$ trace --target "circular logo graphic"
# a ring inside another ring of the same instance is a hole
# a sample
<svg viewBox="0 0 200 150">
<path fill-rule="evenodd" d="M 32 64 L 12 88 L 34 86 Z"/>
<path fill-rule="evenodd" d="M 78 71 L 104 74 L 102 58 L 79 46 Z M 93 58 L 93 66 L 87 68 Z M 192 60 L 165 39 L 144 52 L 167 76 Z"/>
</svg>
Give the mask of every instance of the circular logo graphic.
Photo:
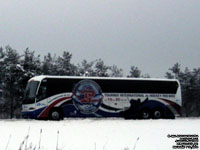
<svg viewBox="0 0 200 150">
<path fill-rule="evenodd" d="M 72 92 L 72 96 L 73 102 L 76 108 L 82 113 L 88 114 L 93 113 L 97 111 L 102 102 L 103 97 L 101 89 L 99 85 L 95 82 L 91 80 L 81 80 L 81 81 L 77 83 L 74 87 L 73 91 Z"/>
</svg>

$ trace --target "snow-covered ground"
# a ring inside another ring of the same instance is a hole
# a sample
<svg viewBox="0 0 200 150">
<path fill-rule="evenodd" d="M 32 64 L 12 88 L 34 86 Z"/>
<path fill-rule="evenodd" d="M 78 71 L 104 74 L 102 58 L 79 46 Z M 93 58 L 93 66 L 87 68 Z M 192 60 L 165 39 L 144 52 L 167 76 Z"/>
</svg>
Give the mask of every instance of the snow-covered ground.
<svg viewBox="0 0 200 150">
<path fill-rule="evenodd" d="M 40 144 L 40 150 L 56 150 L 56 147 L 63 150 L 124 150 L 129 148 L 129 150 L 133 150 L 136 144 L 135 150 L 171 150 L 173 145 L 176 145 L 175 138 L 168 138 L 167 135 L 170 134 L 195 134 L 200 135 L 200 118 L 181 118 L 183 119 L 167 120 L 135 120 L 113 119 L 66 119 L 62 121 L 49 121 L 27 120 L 0 120 L 0 150 L 19 150 L 20 145 L 27 135 L 29 135 L 28 139 L 24 145 L 30 146 L 31 143 L 33 147 L 37 145 L 37 150 Z M 39 132 L 42 130 L 42 133 Z"/>
</svg>

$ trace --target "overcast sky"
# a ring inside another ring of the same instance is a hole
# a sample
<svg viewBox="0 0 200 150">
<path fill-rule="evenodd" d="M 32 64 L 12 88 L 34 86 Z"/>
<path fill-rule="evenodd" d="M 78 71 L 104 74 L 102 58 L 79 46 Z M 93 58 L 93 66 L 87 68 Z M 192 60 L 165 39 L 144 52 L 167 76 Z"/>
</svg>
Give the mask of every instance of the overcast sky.
<svg viewBox="0 0 200 150">
<path fill-rule="evenodd" d="M 16 49 L 21 53 L 28 47 L 32 50 L 35 50 L 37 54 L 46 55 L 49 51 L 53 54 L 61 55 L 65 49 L 73 54 L 72 62 L 76 64 L 80 62 L 84 59 L 89 60 L 94 60 L 101 57 L 107 65 L 116 65 L 124 70 L 124 75 L 127 75 L 130 69 L 133 64 L 141 69 L 143 74 L 149 73 L 151 77 L 164 77 L 165 72 L 177 62 L 181 63 L 183 70 L 186 66 L 191 69 L 200 67 L 200 0 L 0 0 L 0 46 L 4 47 L 9 44 L 12 47 Z"/>
</svg>

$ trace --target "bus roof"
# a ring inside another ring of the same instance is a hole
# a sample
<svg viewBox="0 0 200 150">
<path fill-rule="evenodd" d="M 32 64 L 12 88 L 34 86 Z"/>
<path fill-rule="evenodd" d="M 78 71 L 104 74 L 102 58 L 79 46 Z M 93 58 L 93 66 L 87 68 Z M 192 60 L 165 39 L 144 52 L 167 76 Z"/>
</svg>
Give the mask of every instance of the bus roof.
<svg viewBox="0 0 200 150">
<path fill-rule="evenodd" d="M 44 75 L 39 75 L 41 76 L 36 76 L 31 78 L 29 81 L 29 82 L 34 80 L 35 81 L 41 81 L 46 78 L 53 78 L 57 79 L 55 78 L 62 79 L 101 79 L 116 80 L 143 80 L 150 81 L 148 80 L 153 81 L 175 81 L 179 82 L 178 81 L 177 79 L 173 79 L 157 78 L 136 78 L 120 77 L 100 77 L 84 76 L 58 76 L 54 75 L 56 76 Z"/>
</svg>

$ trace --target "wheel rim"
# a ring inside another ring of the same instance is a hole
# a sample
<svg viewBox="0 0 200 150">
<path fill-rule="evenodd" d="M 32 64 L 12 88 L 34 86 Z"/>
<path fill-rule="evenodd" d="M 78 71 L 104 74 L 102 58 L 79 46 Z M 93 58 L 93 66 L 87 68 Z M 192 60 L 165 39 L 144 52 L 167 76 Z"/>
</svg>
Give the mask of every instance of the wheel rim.
<svg viewBox="0 0 200 150">
<path fill-rule="evenodd" d="M 148 119 L 149 117 L 149 112 L 147 110 L 143 110 L 145 111 L 142 111 L 142 118 L 144 119 Z"/>
<path fill-rule="evenodd" d="M 160 111 L 158 110 L 157 109 L 154 113 L 154 118 L 157 119 L 161 118 L 161 114 L 162 115 Z"/>
<path fill-rule="evenodd" d="M 52 121 L 53 120 L 59 120 L 60 119 L 60 115 L 59 112 L 55 111 L 54 110 L 51 114 Z"/>
</svg>

